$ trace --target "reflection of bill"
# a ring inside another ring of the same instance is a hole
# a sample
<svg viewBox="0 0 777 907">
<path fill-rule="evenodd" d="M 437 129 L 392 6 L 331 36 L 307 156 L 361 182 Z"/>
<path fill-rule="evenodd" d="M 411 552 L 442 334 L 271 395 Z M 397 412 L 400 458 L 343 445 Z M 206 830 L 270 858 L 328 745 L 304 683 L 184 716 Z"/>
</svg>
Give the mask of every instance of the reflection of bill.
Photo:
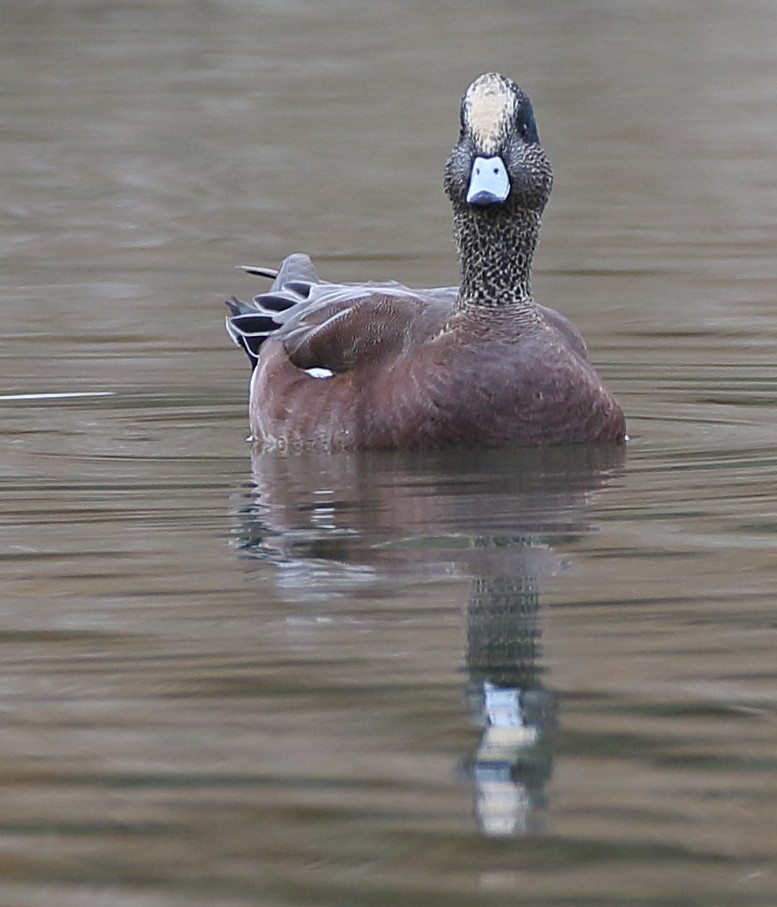
<svg viewBox="0 0 777 907">
<path fill-rule="evenodd" d="M 586 515 L 590 493 L 603 488 L 623 464 L 625 453 L 621 445 L 533 450 L 464 451 L 416 454 L 326 454 L 314 451 L 292 454 L 254 451 L 254 490 L 236 509 L 235 545 L 244 556 L 277 564 L 276 591 L 292 600 L 325 603 L 333 594 L 388 584 L 395 595 L 405 582 L 415 590 L 420 577 L 469 577 L 471 584 L 466 613 L 467 639 L 468 707 L 483 731 L 474 753 L 463 761 L 476 790 L 476 813 L 484 835 L 501 836 L 532 833 L 546 802 L 545 788 L 553 769 L 553 751 L 547 735 L 557 724 L 554 697 L 542 682 L 543 668 L 540 647 L 540 578 L 563 570 L 566 562 L 552 547 L 553 538 L 591 531 Z"/>
<path fill-rule="evenodd" d="M 530 752 L 541 736 L 541 728 L 528 724 L 521 707 L 521 692 L 517 689 L 496 687 L 484 682 L 484 709 L 486 726 L 478 748 L 473 774 L 477 789 L 477 814 L 482 829 L 488 836 L 502 836 L 529 830 L 527 826 L 532 807 L 531 797 L 525 786 L 516 782 L 513 769 L 520 761 L 523 754 Z"/>
</svg>

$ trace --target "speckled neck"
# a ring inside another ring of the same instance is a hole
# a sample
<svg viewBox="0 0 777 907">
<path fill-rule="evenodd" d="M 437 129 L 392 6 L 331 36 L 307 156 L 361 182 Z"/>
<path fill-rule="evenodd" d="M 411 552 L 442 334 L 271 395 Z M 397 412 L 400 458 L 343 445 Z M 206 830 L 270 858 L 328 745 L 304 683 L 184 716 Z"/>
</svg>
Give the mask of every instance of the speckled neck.
<svg viewBox="0 0 777 907">
<path fill-rule="evenodd" d="M 467 205 L 454 209 L 454 233 L 461 265 L 461 283 L 456 306 L 459 311 L 472 306 L 485 307 L 510 306 L 525 314 L 529 320 L 538 313 L 531 293 L 531 275 L 534 252 L 539 238 L 540 213 L 521 210 L 511 210 L 500 207 L 478 210 Z"/>
</svg>

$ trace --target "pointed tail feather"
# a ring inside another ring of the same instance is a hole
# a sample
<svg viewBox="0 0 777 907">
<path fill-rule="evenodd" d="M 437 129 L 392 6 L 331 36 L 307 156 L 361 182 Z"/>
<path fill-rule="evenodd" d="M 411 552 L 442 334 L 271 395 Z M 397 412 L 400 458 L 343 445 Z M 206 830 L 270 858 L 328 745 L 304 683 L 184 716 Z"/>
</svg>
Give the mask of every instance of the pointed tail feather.
<svg viewBox="0 0 777 907">
<path fill-rule="evenodd" d="M 271 314 L 263 313 L 233 297 L 231 300 L 225 300 L 230 312 L 226 319 L 226 330 L 233 341 L 245 351 L 248 356 L 253 370 L 256 365 L 262 343 L 279 327 L 279 323 L 274 320 Z"/>
</svg>

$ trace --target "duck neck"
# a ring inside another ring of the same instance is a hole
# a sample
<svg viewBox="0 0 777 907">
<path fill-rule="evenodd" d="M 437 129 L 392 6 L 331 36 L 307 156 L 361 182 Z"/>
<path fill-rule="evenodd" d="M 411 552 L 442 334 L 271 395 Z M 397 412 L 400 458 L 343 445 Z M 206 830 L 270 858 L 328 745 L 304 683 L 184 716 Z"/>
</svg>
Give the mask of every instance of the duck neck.
<svg viewBox="0 0 777 907">
<path fill-rule="evenodd" d="M 540 214 L 536 212 L 508 210 L 498 207 L 477 210 L 467 205 L 454 211 L 454 233 L 462 270 L 459 294 L 456 305 L 458 310 L 473 307 L 510 307 L 526 313 L 529 318 L 537 312 L 531 290 L 531 275 L 533 258 L 539 235 Z"/>
</svg>

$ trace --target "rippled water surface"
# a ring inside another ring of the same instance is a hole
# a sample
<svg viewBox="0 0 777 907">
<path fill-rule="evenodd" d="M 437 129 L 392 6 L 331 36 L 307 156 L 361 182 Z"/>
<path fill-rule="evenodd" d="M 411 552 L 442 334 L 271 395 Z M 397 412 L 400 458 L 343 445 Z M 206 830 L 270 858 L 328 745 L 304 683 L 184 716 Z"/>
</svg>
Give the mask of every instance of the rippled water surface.
<svg viewBox="0 0 777 907">
<path fill-rule="evenodd" d="M 777 9 L 772 2 L 499 2 L 382 3 L 9 1 L 0 31 L 0 247 L 4 263 L 0 368 L 0 903 L 11 905 L 153 907 L 180 905 L 473 905 L 770 907 L 777 902 L 777 753 L 776 694 L 777 224 Z M 573 318 L 629 417 L 629 449 L 288 456 L 255 452 L 245 440 L 248 367 L 222 331 L 222 298 L 260 288 L 232 265 L 275 262 L 289 251 L 308 250 L 331 279 L 390 278 L 428 286 L 457 280 L 441 167 L 456 136 L 459 96 L 475 74 L 495 67 L 518 79 L 531 94 L 556 179 L 536 266 L 535 295 Z"/>
</svg>

